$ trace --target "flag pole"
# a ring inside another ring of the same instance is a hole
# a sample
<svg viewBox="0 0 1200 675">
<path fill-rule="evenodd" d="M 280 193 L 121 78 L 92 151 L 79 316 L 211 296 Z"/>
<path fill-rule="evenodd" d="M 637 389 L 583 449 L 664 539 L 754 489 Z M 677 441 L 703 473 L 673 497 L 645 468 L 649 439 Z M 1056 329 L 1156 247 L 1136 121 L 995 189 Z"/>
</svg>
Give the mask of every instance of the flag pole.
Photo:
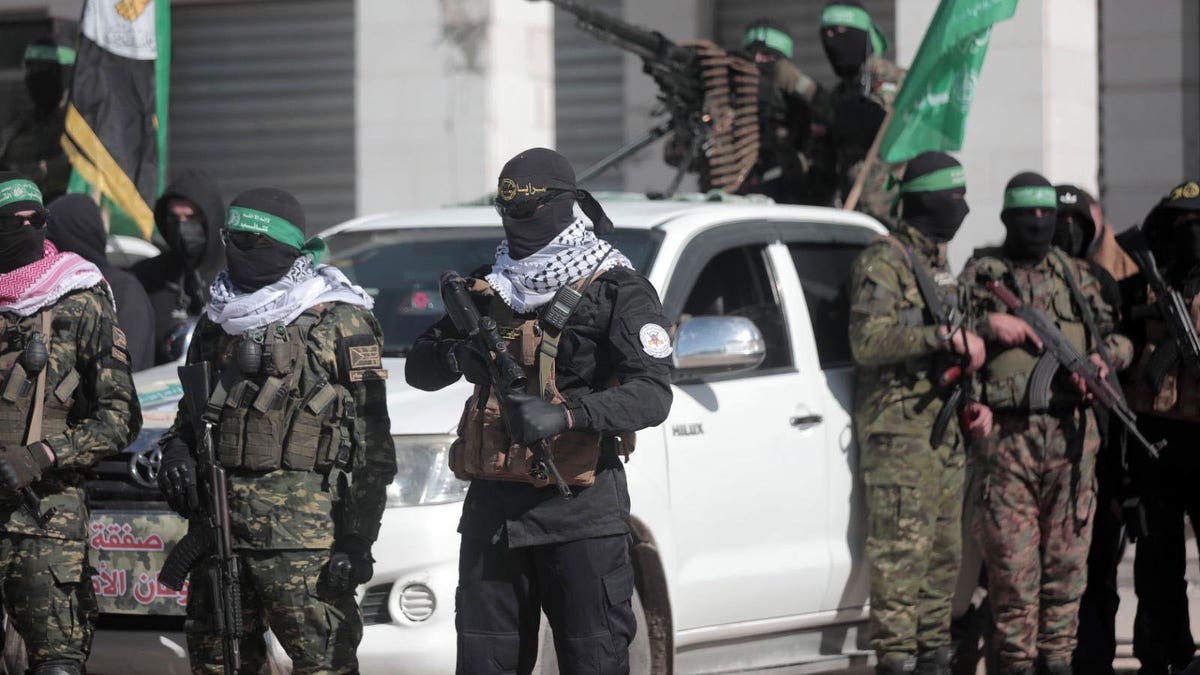
<svg viewBox="0 0 1200 675">
<path fill-rule="evenodd" d="M 853 185 L 843 205 L 843 209 L 849 211 L 854 210 L 861 196 L 867 176 L 878 158 L 879 148 L 893 118 L 894 108 L 888 104 L 886 114 L 875 137 Z"/>
</svg>

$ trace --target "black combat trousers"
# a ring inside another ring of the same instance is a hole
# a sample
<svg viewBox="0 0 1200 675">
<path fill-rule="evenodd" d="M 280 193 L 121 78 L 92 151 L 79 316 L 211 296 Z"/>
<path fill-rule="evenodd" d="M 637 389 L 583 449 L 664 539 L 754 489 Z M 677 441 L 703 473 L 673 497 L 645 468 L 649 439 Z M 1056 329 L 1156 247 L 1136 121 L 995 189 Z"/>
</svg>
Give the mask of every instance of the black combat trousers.
<svg viewBox="0 0 1200 675">
<path fill-rule="evenodd" d="M 628 535 L 616 535 L 545 545 L 509 549 L 506 541 L 491 543 L 463 537 L 460 550 L 459 579 L 456 601 L 457 675 L 526 675 L 532 671 L 538 654 L 540 611 L 546 613 L 552 632 L 560 671 L 565 675 L 626 675 L 629 671 L 628 649 L 637 629 L 631 602 L 635 584 Z"/>
<path fill-rule="evenodd" d="M 1125 551 L 1125 533 L 1120 508 L 1120 501 L 1123 495 L 1124 468 L 1122 462 L 1123 430 L 1116 424 L 1110 424 L 1097 460 L 1097 504 L 1093 526 L 1093 537 L 1087 561 L 1087 585 L 1080 604 L 1076 649 L 1073 656 L 1073 672 L 1077 675 L 1114 675 L 1113 663 L 1116 652 L 1116 617 L 1119 605 L 1118 568 Z"/>
<path fill-rule="evenodd" d="M 1186 564 L 1185 515 L 1191 523 L 1194 533 L 1200 523 L 1200 491 L 1195 488 L 1196 475 L 1200 475 L 1200 460 L 1195 445 L 1197 425 L 1141 416 L 1139 426 L 1150 440 L 1166 439 L 1168 444 L 1157 461 L 1145 460 L 1137 464 L 1137 484 L 1145 508 L 1149 532 L 1136 542 L 1135 583 L 1138 604 L 1134 627 L 1134 654 L 1141 663 L 1140 674 L 1156 675 L 1168 673 L 1171 666 L 1180 671 L 1192 660 L 1196 647 L 1190 628 L 1185 576 Z"/>
</svg>

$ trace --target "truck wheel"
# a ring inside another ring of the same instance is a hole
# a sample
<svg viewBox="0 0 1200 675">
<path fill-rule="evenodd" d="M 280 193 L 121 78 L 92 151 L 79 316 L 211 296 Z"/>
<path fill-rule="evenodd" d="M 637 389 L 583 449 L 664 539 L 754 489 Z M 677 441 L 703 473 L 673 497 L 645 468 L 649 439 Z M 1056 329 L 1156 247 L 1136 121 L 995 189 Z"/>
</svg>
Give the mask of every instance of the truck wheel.
<svg viewBox="0 0 1200 675">
<path fill-rule="evenodd" d="M 646 617 L 639 593 L 635 590 L 632 599 L 632 606 L 638 626 L 637 632 L 629 650 L 630 675 L 651 675 L 652 656 L 650 640 L 646 625 Z M 540 629 L 541 638 L 538 660 L 532 672 L 539 675 L 559 675 L 559 669 L 552 634 L 547 620 L 543 614 Z"/>
<path fill-rule="evenodd" d="M 3 650 L 3 665 L 8 675 L 23 675 L 28 670 L 28 662 L 24 642 L 11 622 L 5 616 L 4 621 L 5 632 Z"/>
</svg>

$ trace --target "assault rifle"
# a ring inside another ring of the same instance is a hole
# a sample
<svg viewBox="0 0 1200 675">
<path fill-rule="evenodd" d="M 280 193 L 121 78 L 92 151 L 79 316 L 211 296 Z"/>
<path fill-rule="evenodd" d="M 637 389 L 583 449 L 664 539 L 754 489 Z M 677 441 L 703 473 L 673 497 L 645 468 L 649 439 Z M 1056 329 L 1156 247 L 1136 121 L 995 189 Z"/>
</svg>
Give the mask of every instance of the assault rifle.
<svg viewBox="0 0 1200 675">
<path fill-rule="evenodd" d="M 241 669 L 239 641 L 242 626 L 239 565 L 232 547 L 232 534 L 228 504 L 228 489 L 225 470 L 217 461 L 212 438 L 213 424 L 205 415 L 210 392 L 209 362 L 178 367 L 183 393 L 183 401 L 197 441 L 197 469 L 204 498 L 190 519 L 187 535 L 171 549 L 158 578 L 168 589 L 181 590 L 188 573 L 198 564 L 203 564 L 212 601 L 212 609 L 209 619 L 212 631 L 221 635 L 223 646 L 223 668 L 226 675 L 236 675 Z"/>
<path fill-rule="evenodd" d="M 1154 294 L 1155 309 L 1150 311 L 1166 323 L 1173 340 L 1160 344 L 1149 360 L 1146 374 L 1155 392 L 1160 389 L 1167 374 L 1182 364 L 1186 371 L 1195 378 L 1200 379 L 1200 342 L 1188 304 L 1177 291 L 1168 285 L 1158 269 L 1155 258 L 1140 227 L 1134 226 L 1120 236 L 1117 240 L 1135 261 Z M 1135 318 L 1144 318 L 1136 309 L 1133 313 Z"/>
<path fill-rule="evenodd" d="M 447 314 L 458 331 L 477 343 L 490 357 L 488 361 L 492 384 L 500 404 L 501 415 L 506 414 L 508 396 L 526 393 L 528 378 L 514 356 L 508 352 L 506 343 L 500 335 L 496 321 L 490 317 L 480 315 L 469 293 L 465 279 L 453 270 L 442 273 L 440 284 L 441 295 Z M 571 499 L 573 494 L 557 468 L 548 439 L 537 440 L 534 449 L 534 460 L 529 471 L 531 477 L 539 481 L 548 481 L 552 476 L 563 499 Z M 484 405 L 487 395 L 486 390 L 480 394 L 480 406 Z"/>
<path fill-rule="evenodd" d="M 1031 408 L 1042 410 L 1049 407 L 1050 386 L 1053 378 L 1061 367 L 1081 378 L 1088 392 L 1092 394 L 1097 404 L 1105 408 L 1120 421 L 1127 431 L 1152 457 L 1157 458 L 1160 450 L 1165 446 L 1165 441 L 1151 443 L 1136 426 L 1136 415 L 1129 407 L 1120 391 L 1106 379 L 1100 377 L 1098 367 L 1087 357 L 1079 353 L 1062 333 L 1056 324 L 1038 309 L 1024 303 L 998 279 L 992 279 L 986 282 L 986 287 L 1009 308 L 1012 313 L 1026 322 L 1043 342 L 1044 353 L 1036 365 L 1029 381 L 1030 401 Z"/>
<path fill-rule="evenodd" d="M 709 41 L 695 41 L 685 45 L 677 44 L 656 31 L 645 30 L 574 0 L 549 0 L 552 4 L 575 17 L 580 28 L 599 39 L 642 58 L 644 72 L 652 77 L 659 88 L 660 114 L 666 113 L 668 119 L 581 173 L 578 180 L 582 182 L 617 164 L 669 132 L 674 131 L 684 148 L 676 176 L 666 192 L 668 196 L 677 190 L 685 173 L 697 165 L 702 190 L 718 189 L 731 193 L 736 192 L 757 161 L 759 148 L 758 103 L 759 71 L 751 60 L 727 53 Z"/>
</svg>

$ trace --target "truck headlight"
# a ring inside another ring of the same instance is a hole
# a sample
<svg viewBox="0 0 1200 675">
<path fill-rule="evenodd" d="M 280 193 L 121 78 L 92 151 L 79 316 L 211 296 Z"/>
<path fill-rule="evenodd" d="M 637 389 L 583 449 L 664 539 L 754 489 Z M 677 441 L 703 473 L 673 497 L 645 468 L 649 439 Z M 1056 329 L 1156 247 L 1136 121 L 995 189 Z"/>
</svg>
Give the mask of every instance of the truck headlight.
<svg viewBox="0 0 1200 675">
<path fill-rule="evenodd" d="M 394 481 L 387 489 L 387 506 L 391 508 L 456 502 L 464 500 L 469 483 L 457 479 L 448 467 L 449 447 L 456 437 L 452 435 L 423 435 L 419 436 L 393 436 L 396 454 L 397 472 Z"/>
</svg>

